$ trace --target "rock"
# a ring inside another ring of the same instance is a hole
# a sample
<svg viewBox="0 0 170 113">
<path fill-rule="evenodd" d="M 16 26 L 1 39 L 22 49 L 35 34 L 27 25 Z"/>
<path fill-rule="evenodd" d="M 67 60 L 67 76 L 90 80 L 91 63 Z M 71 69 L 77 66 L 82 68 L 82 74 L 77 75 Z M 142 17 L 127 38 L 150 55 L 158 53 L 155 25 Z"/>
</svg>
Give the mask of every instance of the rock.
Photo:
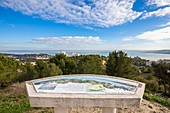
<svg viewBox="0 0 170 113">
<path fill-rule="evenodd" d="M 152 109 L 153 107 L 153 105 L 149 104 L 148 107 Z"/>
</svg>

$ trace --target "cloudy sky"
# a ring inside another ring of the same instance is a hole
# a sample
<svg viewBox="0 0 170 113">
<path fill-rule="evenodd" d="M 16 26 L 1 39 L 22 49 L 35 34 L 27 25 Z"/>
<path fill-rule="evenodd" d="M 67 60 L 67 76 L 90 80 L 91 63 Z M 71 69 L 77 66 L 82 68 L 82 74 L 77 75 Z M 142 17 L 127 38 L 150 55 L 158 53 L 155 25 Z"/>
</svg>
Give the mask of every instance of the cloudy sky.
<svg viewBox="0 0 170 113">
<path fill-rule="evenodd" d="M 62 50 L 128 50 L 145 50 L 170 49 L 170 0 L 0 0 L 0 50 Z"/>
</svg>

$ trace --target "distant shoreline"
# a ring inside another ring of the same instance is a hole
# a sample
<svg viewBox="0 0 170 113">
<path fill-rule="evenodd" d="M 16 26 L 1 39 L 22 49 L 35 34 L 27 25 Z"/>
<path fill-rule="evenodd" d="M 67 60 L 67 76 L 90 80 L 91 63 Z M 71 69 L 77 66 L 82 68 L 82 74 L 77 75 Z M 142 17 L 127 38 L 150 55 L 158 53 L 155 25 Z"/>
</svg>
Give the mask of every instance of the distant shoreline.
<svg viewBox="0 0 170 113">
<path fill-rule="evenodd" d="M 69 55 L 73 54 L 74 53 L 82 55 L 97 54 L 103 56 L 108 56 L 110 52 L 115 51 L 113 50 L 4 50 L 2 51 L 1 49 L 0 53 L 5 54 L 13 54 L 17 55 L 32 54 L 43 54 L 54 55 L 59 53 L 64 52 Z M 121 50 L 125 52 L 126 52 L 129 57 L 134 57 L 138 56 L 144 59 L 149 60 L 155 61 L 161 59 L 170 59 L 170 50 Z M 119 51 L 118 49 L 117 51 Z"/>
</svg>

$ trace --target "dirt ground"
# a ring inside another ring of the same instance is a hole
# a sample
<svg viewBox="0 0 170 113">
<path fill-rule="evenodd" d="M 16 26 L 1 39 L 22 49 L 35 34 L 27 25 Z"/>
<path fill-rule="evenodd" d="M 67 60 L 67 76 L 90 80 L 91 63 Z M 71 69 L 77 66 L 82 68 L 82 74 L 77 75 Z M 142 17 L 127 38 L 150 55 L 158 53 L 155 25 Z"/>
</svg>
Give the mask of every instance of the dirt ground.
<svg viewBox="0 0 170 113">
<path fill-rule="evenodd" d="M 170 113 L 170 110 L 167 108 L 159 104 L 154 102 L 150 102 L 146 100 L 143 100 L 141 105 L 140 108 L 134 109 L 117 109 L 117 113 Z M 78 108 L 80 109 L 70 109 L 70 112 L 68 113 L 102 113 L 102 110 L 99 108 L 94 108 L 88 109 L 84 108 L 82 109 Z"/>
</svg>

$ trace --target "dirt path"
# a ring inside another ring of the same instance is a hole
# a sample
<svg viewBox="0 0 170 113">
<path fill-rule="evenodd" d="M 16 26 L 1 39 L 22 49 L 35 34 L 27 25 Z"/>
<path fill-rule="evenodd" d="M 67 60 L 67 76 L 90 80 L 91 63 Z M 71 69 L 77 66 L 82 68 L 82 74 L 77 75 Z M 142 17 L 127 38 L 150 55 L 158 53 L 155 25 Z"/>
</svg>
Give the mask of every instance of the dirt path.
<svg viewBox="0 0 170 113">
<path fill-rule="evenodd" d="M 136 109 L 117 109 L 117 113 L 170 113 L 170 110 L 167 108 L 161 105 L 154 102 L 150 102 L 146 100 L 143 100 L 141 105 L 140 108 Z M 69 113 L 102 113 L 102 110 L 98 108 L 85 109 L 85 108 L 83 109 L 71 109 Z"/>
</svg>

